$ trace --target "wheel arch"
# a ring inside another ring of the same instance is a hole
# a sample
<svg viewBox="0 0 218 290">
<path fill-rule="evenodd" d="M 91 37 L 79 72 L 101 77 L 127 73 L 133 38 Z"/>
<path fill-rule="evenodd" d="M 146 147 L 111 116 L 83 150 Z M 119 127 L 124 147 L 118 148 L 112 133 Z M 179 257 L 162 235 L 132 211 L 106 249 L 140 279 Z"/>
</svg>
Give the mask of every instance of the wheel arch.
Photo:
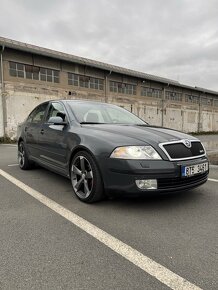
<svg viewBox="0 0 218 290">
<path fill-rule="evenodd" d="M 22 137 L 19 137 L 18 142 L 17 143 L 19 147 L 20 142 L 24 141 Z"/>
<path fill-rule="evenodd" d="M 84 151 L 90 154 L 95 161 L 100 174 L 103 185 L 104 187 L 104 181 L 103 179 L 101 170 L 98 162 L 95 156 L 92 151 L 88 148 L 82 145 L 77 145 L 79 146 L 75 147 L 71 153 L 69 161 L 68 168 L 69 177 L 70 177 L 71 167 L 72 160 L 76 153 L 78 153 L 80 151 Z"/>
</svg>

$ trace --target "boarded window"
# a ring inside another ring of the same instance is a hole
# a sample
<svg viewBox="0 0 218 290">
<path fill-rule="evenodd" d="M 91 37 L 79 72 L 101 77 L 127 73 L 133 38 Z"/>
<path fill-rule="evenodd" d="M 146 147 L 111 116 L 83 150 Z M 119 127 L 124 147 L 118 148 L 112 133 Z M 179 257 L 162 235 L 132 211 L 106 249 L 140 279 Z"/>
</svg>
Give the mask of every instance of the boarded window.
<svg viewBox="0 0 218 290">
<path fill-rule="evenodd" d="M 105 80 L 92 77 L 84 76 L 71 73 L 68 73 L 68 84 L 70 85 L 84 87 L 82 88 L 87 88 L 99 90 L 103 90 L 104 88 L 104 81 Z"/>
<path fill-rule="evenodd" d="M 110 81 L 110 91 L 112 92 L 131 95 L 136 95 L 136 85 L 123 83 L 120 82 Z"/>
</svg>

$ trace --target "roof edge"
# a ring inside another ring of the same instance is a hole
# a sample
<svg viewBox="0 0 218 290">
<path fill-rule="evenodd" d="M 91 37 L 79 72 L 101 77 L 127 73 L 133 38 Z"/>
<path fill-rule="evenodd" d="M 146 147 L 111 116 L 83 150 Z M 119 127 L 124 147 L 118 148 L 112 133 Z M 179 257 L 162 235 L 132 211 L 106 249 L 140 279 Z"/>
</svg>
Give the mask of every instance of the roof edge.
<svg viewBox="0 0 218 290">
<path fill-rule="evenodd" d="M 157 82 L 169 85 L 172 85 L 193 90 L 200 92 L 213 94 L 218 95 L 218 92 L 216 91 L 198 87 L 193 87 L 188 85 L 182 84 L 177 81 L 170 79 L 149 74 L 118 66 L 101 62 L 78 56 L 42 47 L 10 39 L 4 37 L 0 37 L 0 45 L 10 48 L 37 54 L 53 58 L 81 64 L 113 72 L 120 74 L 124 74 L 129 76 Z"/>
</svg>

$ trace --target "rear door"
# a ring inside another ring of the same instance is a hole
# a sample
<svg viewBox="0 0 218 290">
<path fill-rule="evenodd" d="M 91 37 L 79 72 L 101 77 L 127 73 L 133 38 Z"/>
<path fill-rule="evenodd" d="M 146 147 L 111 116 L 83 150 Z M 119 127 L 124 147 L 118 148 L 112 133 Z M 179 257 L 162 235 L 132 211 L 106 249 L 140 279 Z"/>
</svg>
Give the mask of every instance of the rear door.
<svg viewBox="0 0 218 290">
<path fill-rule="evenodd" d="M 25 124 L 24 131 L 27 149 L 30 155 L 37 158 L 39 157 L 39 153 L 38 140 L 40 129 L 43 122 L 48 105 L 48 103 L 43 103 L 34 109 L 30 114 Z"/>
<path fill-rule="evenodd" d="M 64 107 L 62 103 L 53 101 L 50 105 L 46 116 L 44 122 L 41 126 L 39 137 L 40 157 L 41 161 L 53 166 L 57 169 L 67 169 L 67 140 L 69 125 L 67 115 Z M 49 123 L 49 118 L 57 116 L 62 117 L 63 121 L 67 122 L 67 125 L 54 125 L 53 123 Z"/>
</svg>

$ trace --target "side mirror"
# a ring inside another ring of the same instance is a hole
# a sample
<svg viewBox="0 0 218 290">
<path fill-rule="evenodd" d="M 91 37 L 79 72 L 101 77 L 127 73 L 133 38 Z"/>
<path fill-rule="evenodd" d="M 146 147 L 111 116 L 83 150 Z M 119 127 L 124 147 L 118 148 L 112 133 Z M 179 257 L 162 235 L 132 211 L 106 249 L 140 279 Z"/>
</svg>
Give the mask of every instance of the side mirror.
<svg viewBox="0 0 218 290">
<path fill-rule="evenodd" d="M 50 123 L 54 125 L 67 125 L 67 122 L 63 121 L 63 119 L 61 117 L 57 116 L 55 117 L 50 117 L 48 121 L 48 123 Z"/>
</svg>

